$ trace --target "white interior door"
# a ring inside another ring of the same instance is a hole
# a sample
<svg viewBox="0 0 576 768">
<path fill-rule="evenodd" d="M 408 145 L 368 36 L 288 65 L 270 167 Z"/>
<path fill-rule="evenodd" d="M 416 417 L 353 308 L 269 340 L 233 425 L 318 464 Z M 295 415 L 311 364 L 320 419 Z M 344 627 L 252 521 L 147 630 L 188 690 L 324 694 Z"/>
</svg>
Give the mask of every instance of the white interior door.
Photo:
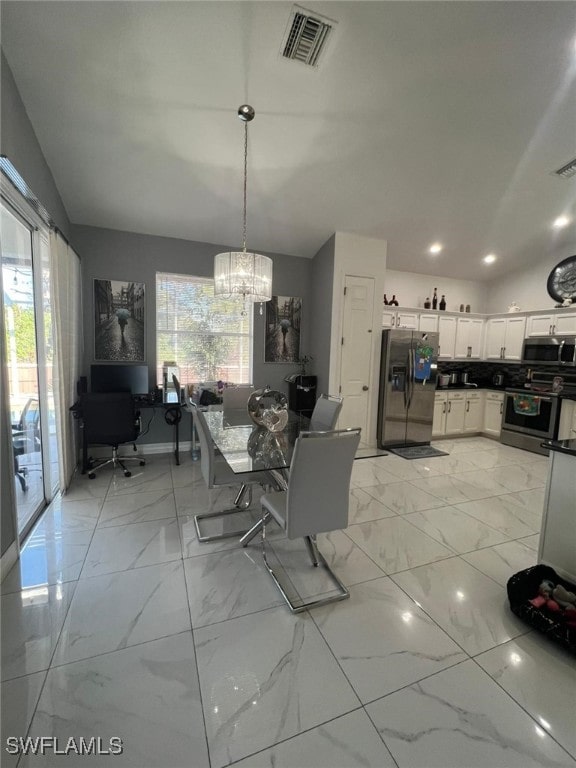
<svg viewBox="0 0 576 768">
<path fill-rule="evenodd" d="M 372 377 L 373 321 L 375 281 L 373 278 L 358 277 L 346 275 L 345 280 L 340 386 L 340 394 L 343 398 L 343 406 L 339 420 L 339 428 L 362 427 L 363 440 L 367 438 L 368 415 L 372 397 L 377 397 L 377 392 L 371 392 L 370 386 Z"/>
</svg>

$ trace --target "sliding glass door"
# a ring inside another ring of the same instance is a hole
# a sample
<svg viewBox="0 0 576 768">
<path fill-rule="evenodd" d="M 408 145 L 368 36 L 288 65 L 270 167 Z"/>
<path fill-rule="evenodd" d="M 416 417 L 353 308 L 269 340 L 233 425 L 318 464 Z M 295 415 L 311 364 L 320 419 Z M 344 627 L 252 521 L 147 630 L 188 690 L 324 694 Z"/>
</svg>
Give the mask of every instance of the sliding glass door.
<svg viewBox="0 0 576 768">
<path fill-rule="evenodd" d="M 57 453 L 52 385 L 52 351 L 50 301 L 49 252 L 45 234 L 34 228 L 3 202 L 1 209 L 1 247 L 4 314 L 11 418 L 14 477 L 17 505 L 18 532 L 21 538 L 27 533 L 39 513 L 58 487 Z"/>
</svg>

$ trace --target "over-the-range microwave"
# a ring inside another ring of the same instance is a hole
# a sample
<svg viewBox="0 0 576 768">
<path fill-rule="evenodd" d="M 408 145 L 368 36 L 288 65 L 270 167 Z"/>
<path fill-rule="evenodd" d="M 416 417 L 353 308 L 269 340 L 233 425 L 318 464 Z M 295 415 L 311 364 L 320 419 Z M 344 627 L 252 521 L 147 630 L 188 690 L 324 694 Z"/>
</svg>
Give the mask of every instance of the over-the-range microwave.
<svg viewBox="0 0 576 768">
<path fill-rule="evenodd" d="M 522 363 L 529 365 L 556 365 L 570 367 L 576 367 L 576 336 L 543 336 L 526 338 L 523 345 Z"/>
</svg>

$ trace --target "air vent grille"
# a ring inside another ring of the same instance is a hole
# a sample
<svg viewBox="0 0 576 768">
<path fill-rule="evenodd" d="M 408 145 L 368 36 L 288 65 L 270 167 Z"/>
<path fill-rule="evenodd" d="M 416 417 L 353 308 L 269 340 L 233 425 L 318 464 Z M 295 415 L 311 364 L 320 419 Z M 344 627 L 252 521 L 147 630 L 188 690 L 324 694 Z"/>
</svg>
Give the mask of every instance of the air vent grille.
<svg viewBox="0 0 576 768">
<path fill-rule="evenodd" d="M 567 179 L 571 178 L 576 175 L 576 158 L 557 170 L 553 173 L 563 178 Z"/>
<path fill-rule="evenodd" d="M 335 23 L 331 21 L 312 14 L 304 9 L 295 6 L 292 17 L 282 50 L 282 57 L 298 61 L 313 67 L 318 67 L 320 56 L 326 46 L 329 37 Z"/>
</svg>

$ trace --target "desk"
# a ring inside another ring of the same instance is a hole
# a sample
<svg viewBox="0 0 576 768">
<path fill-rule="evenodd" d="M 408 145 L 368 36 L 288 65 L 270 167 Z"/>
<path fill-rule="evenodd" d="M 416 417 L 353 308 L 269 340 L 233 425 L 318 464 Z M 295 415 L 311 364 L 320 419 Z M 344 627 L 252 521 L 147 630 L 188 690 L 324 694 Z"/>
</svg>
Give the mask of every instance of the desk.
<svg viewBox="0 0 576 768">
<path fill-rule="evenodd" d="M 174 434 L 175 448 L 174 453 L 176 464 L 180 465 L 179 454 L 179 426 L 182 416 L 182 405 L 178 403 L 157 403 L 135 397 L 134 402 L 137 411 L 149 409 L 160 409 L 164 411 L 165 422 L 174 427 Z M 88 469 L 88 447 L 89 443 L 86 438 L 86 434 L 83 428 L 81 402 L 77 401 L 69 409 L 72 413 L 74 418 L 80 422 L 80 428 L 82 432 L 82 449 L 81 472 L 84 475 Z"/>
</svg>

